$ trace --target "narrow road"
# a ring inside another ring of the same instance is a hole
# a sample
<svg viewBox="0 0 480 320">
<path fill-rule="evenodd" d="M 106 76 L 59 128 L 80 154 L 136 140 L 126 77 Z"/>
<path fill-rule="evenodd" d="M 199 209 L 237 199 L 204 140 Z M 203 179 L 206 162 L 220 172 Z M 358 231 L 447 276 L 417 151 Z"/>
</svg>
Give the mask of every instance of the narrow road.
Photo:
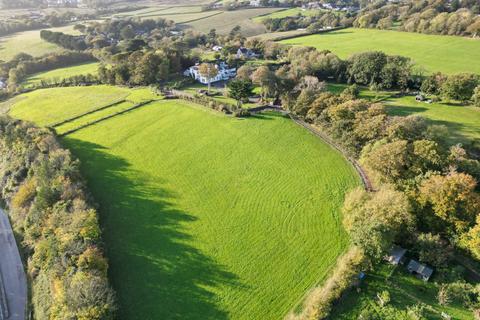
<svg viewBox="0 0 480 320">
<path fill-rule="evenodd" d="M 27 285 L 25 273 L 18 249 L 9 220 L 5 212 L 0 207 L 0 320 L 25 320 L 26 316 L 27 294 Z"/>
</svg>

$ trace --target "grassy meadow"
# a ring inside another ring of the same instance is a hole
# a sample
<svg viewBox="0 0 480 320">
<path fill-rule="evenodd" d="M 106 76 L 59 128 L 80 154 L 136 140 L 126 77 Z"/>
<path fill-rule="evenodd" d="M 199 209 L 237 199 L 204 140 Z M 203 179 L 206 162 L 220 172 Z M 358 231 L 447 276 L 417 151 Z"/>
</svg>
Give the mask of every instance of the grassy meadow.
<svg viewBox="0 0 480 320">
<path fill-rule="evenodd" d="M 202 32 L 208 33 L 210 29 L 215 28 L 218 34 L 225 34 L 229 33 L 231 29 L 238 25 L 241 27 L 242 33 L 246 36 L 252 36 L 261 34 L 266 32 L 266 29 L 262 23 L 253 21 L 252 19 L 258 16 L 272 13 L 281 10 L 278 8 L 254 8 L 252 9 L 245 9 L 229 11 L 219 11 L 220 13 L 198 20 L 186 23 L 185 25 Z"/>
<path fill-rule="evenodd" d="M 55 69 L 48 71 L 35 74 L 29 77 L 25 80 L 24 85 L 28 87 L 29 86 L 37 84 L 42 81 L 53 80 L 59 80 L 75 76 L 81 75 L 85 75 L 89 74 L 96 75 L 98 71 L 99 63 L 97 62 L 90 62 L 68 67 Z"/>
<path fill-rule="evenodd" d="M 344 59 L 357 52 L 378 50 L 390 54 L 402 55 L 412 58 L 418 66 L 423 67 L 427 73 L 440 71 L 448 74 L 466 72 L 480 73 L 480 40 L 453 36 L 444 36 L 371 29 L 361 29 L 349 28 L 341 30 L 289 39 L 281 42 L 286 44 L 312 46 L 322 50 L 327 48 Z"/>
<path fill-rule="evenodd" d="M 340 222 L 340 208 L 346 191 L 360 184 L 355 171 L 342 156 L 309 132 L 279 114 L 264 114 L 245 119 L 234 118 L 179 100 L 161 100 L 65 136 L 62 141 L 82 161 L 82 171 L 99 206 L 110 267 L 110 275 L 120 303 L 119 319 L 280 319 L 295 305 L 312 285 L 324 278 L 349 242 Z M 83 96 L 71 88 L 39 90 L 36 97 L 30 93 L 11 107 L 11 115 L 43 124 L 80 113 L 128 94 L 128 89 L 109 87 L 86 87 Z M 138 100 L 147 94 L 138 90 L 131 95 Z M 60 99 L 73 101 L 59 108 L 57 103 Z M 87 103 L 87 96 L 97 97 Z M 45 108 L 51 115 L 45 118 Z M 41 95 L 55 98 L 41 99 Z M 101 97 L 102 92 L 111 95 Z"/>
<path fill-rule="evenodd" d="M 273 19 L 289 17 L 300 15 L 307 16 L 312 16 L 320 12 L 320 10 L 312 10 L 314 9 L 303 10 L 302 8 L 297 7 L 284 10 L 277 11 L 267 15 L 259 16 L 252 19 L 257 22 L 261 22 L 265 19 L 269 18 Z"/>
<path fill-rule="evenodd" d="M 55 88 L 44 89 L 33 91 L 14 98 L 18 101 L 12 105 L 10 101 L 5 103 L 10 105 L 10 114 L 14 117 L 34 122 L 41 126 L 49 126 L 60 121 L 71 118 L 96 109 L 116 101 L 126 99 L 137 103 L 146 100 L 152 99 L 154 95 L 147 89 L 139 89 L 133 90 L 126 88 L 107 86 Z"/>
<path fill-rule="evenodd" d="M 58 52 L 64 50 L 62 48 L 54 44 L 44 41 L 40 37 L 40 30 L 33 30 L 29 31 L 21 32 L 6 36 L 0 38 L 0 60 L 7 61 L 11 59 L 16 55 L 23 52 L 36 57 L 55 52 Z M 77 33 L 73 30 L 73 26 L 68 26 L 64 27 L 47 29 L 53 31 L 58 31 L 71 34 Z"/>
</svg>

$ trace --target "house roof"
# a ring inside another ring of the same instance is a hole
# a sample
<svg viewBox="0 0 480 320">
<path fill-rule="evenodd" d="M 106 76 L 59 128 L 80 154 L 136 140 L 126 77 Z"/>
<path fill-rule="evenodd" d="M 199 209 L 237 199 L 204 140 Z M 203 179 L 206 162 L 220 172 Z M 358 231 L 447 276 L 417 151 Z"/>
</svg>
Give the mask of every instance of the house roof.
<svg viewBox="0 0 480 320">
<path fill-rule="evenodd" d="M 433 273 L 433 269 L 417 261 L 412 259 L 409 263 L 407 267 L 407 268 L 410 272 L 414 272 L 421 275 L 424 279 L 428 280 L 430 278 Z"/>
<path fill-rule="evenodd" d="M 388 256 L 386 256 L 386 260 L 393 264 L 399 264 L 401 260 L 404 256 L 407 251 L 407 250 L 403 248 L 398 246 L 394 246 L 391 250 Z"/>
</svg>

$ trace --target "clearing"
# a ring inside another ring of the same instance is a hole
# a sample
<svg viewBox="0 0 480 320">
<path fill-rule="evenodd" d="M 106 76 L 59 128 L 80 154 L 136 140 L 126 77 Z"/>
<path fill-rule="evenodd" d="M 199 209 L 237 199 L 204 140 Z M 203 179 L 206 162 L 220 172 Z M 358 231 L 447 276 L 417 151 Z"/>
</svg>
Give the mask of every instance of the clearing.
<svg viewBox="0 0 480 320">
<path fill-rule="evenodd" d="M 311 46 L 322 50 L 328 49 L 343 58 L 347 58 L 354 53 L 375 50 L 382 51 L 388 54 L 393 54 L 405 56 L 412 58 L 418 66 L 425 68 L 428 73 L 440 71 L 449 74 L 467 72 L 480 73 L 480 40 L 454 36 L 432 35 L 394 31 L 369 29 L 361 29 L 349 28 L 340 30 L 290 39 L 281 42 L 285 44 Z"/>
<path fill-rule="evenodd" d="M 375 271 L 368 274 L 360 292 L 353 290 L 349 291 L 342 299 L 342 303 L 337 304 L 331 315 L 331 319 L 338 320 L 349 320 L 358 319 L 362 310 L 369 309 L 376 313 L 380 319 L 382 316 L 381 308 L 378 303 L 377 294 L 385 290 L 390 292 L 391 302 L 387 305 L 392 307 L 389 319 L 408 319 L 405 311 L 406 307 L 421 303 L 428 306 L 426 309 L 426 318 L 430 320 L 442 320 L 441 312 L 445 312 L 454 319 L 459 320 L 469 320 L 473 319 L 471 311 L 461 305 L 454 303 L 444 306 L 440 305 L 437 300 L 437 295 L 439 288 L 433 281 L 425 282 L 413 276 L 406 271 L 404 266 L 395 267 L 387 264 L 382 264 L 375 268 Z"/>
<path fill-rule="evenodd" d="M 121 319 L 147 319 L 153 317 L 164 319 L 279 319 L 297 303 L 311 286 L 324 279 L 349 242 L 341 224 L 340 210 L 345 192 L 360 184 L 357 174 L 341 155 L 309 132 L 281 115 L 268 113 L 244 119 L 233 118 L 181 100 L 160 100 L 65 136 L 62 140 L 82 162 L 82 169 L 91 190 L 100 205 L 101 218 L 110 266 L 110 275 L 118 295 Z M 129 90 L 111 87 L 91 87 L 96 97 L 102 92 L 110 92 L 112 96 L 92 100 L 89 105 L 78 95 L 71 97 L 70 88 L 39 90 L 44 95 L 58 98 L 49 98 L 50 103 L 73 100 L 61 107 L 46 105 L 46 101 L 30 96 L 21 100 L 10 109 L 12 115 L 45 124 L 44 108 L 63 114 L 52 121 L 93 110 L 95 105 L 106 104 L 120 98 L 117 90 Z"/>
<path fill-rule="evenodd" d="M 387 111 L 390 115 L 405 116 L 416 114 L 425 118 L 432 124 L 441 125 L 445 125 L 449 131 L 449 136 L 446 138 L 449 143 L 462 143 L 466 145 L 478 143 L 480 139 L 480 109 L 472 106 L 468 106 L 455 103 L 440 102 L 434 103 L 417 102 L 414 95 L 409 95 L 398 97 L 395 95 L 399 92 L 393 91 L 380 91 L 376 92 L 364 87 L 360 87 L 360 98 L 368 99 L 382 102 L 385 104 Z M 344 84 L 339 84 L 329 83 L 327 87 L 330 92 L 339 93 L 348 86 Z"/>
</svg>

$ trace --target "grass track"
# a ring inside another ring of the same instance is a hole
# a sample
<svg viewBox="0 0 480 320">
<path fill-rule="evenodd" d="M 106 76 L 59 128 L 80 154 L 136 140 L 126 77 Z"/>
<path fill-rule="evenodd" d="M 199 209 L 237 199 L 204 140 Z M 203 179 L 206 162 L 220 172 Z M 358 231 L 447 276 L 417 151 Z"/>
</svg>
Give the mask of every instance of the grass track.
<svg viewBox="0 0 480 320">
<path fill-rule="evenodd" d="M 410 57 L 420 66 L 425 68 L 427 72 L 434 72 L 439 71 L 450 74 L 464 72 L 480 73 L 480 40 L 453 36 L 428 35 L 424 34 L 382 30 L 349 28 L 332 32 L 295 38 L 281 41 L 286 44 L 311 46 L 321 49 L 328 49 L 345 59 L 354 53 L 366 51 L 377 50 L 383 51 L 389 54 L 396 54 Z"/>
</svg>

